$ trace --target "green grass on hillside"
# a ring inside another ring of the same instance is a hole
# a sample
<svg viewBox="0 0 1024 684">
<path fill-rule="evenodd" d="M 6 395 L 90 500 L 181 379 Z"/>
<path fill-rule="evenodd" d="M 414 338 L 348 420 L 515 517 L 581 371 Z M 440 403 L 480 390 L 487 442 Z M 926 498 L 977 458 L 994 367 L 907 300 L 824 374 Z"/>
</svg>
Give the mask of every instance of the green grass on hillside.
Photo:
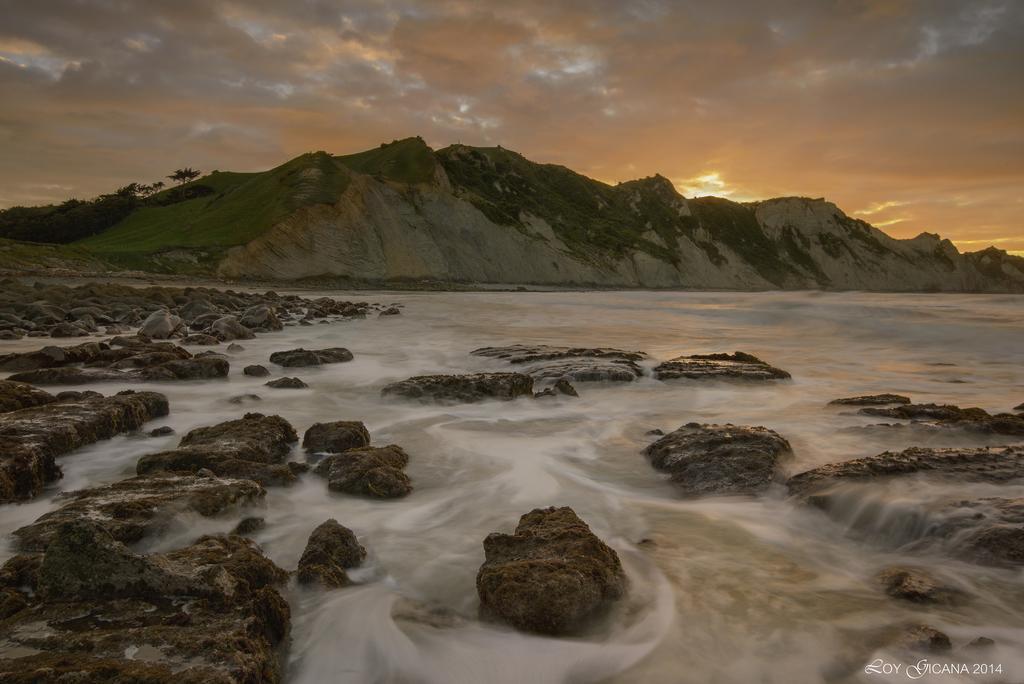
<svg viewBox="0 0 1024 684">
<path fill-rule="evenodd" d="M 212 187 L 214 194 L 166 206 L 143 207 L 103 233 L 75 243 L 102 256 L 117 258 L 133 254 L 145 254 L 173 248 L 224 248 L 249 242 L 297 208 L 313 204 L 336 202 L 348 184 L 349 174 L 328 153 L 318 152 L 303 155 L 269 171 L 260 173 L 215 172 L 192 183 Z"/>
<path fill-rule="evenodd" d="M 105 271 L 105 264 L 84 249 L 70 245 L 60 245 L 24 242 L 0 238 L 0 271 L 35 271 L 43 269 L 64 268 L 79 271 Z"/>
<path fill-rule="evenodd" d="M 415 137 L 395 141 L 370 150 L 354 154 L 335 156 L 336 160 L 356 172 L 365 174 L 378 176 L 401 183 L 426 183 L 433 180 L 435 164 L 434 154 L 421 138 Z"/>
</svg>

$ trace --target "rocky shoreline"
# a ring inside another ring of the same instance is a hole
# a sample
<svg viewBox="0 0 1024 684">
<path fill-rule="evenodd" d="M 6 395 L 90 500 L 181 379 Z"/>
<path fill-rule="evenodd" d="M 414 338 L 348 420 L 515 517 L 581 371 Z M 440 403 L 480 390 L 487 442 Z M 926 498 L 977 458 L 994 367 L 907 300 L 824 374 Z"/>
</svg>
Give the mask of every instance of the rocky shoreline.
<svg viewBox="0 0 1024 684">
<path fill-rule="evenodd" d="M 188 430 L 173 448 L 143 449 L 129 478 L 60 494 L 53 509 L 12 533 L 19 553 L 0 568 L 0 680 L 13 681 L 277 682 L 285 676 L 281 656 L 288 643 L 292 609 L 285 597 L 291 583 L 333 592 L 360 582 L 357 572 L 373 549 L 373 538 L 361 539 L 342 520 L 328 519 L 314 529 L 299 560 L 291 569 L 278 566 L 246 535 L 259 528 L 268 490 L 287 492 L 300 480 L 375 507 L 414 494 L 417 483 L 407 469 L 419 457 L 415 444 L 377 443 L 360 420 L 318 421 L 301 434 L 279 414 L 239 411 L 240 417 Z M 125 390 L 106 396 L 89 388 L 107 383 L 213 382 L 234 372 L 257 378 L 353 361 L 354 353 L 343 347 L 279 349 L 264 364 L 233 367 L 230 345 L 290 327 L 402 314 L 394 305 L 188 288 L 138 288 L 99 285 L 30 287 L 11 280 L 0 300 L 0 329 L 8 339 L 106 336 L 102 339 L 0 355 L 0 370 L 11 375 L 0 383 L 0 505 L 30 499 L 61 480 L 60 460 L 81 447 L 125 433 L 170 434 L 149 424 L 175 410 L 161 392 Z M 902 477 L 998 485 L 1024 481 L 1024 447 L 906 448 L 791 473 L 794 445 L 768 426 L 690 421 L 666 434 L 657 429 L 641 450 L 651 479 L 666 479 L 681 499 L 781 497 L 833 519 L 860 489 Z M 468 351 L 465 373 L 420 375 L 382 385 L 382 401 L 450 405 L 482 402 L 497 415 L 506 401 L 577 401 L 595 387 L 647 382 L 777 387 L 794 376 L 747 352 L 686 353 L 662 362 L 643 352 L 611 348 L 514 344 Z M 579 636 L 608 619 L 633 591 L 618 552 L 570 507 L 526 510 L 511 533 L 495 531 L 482 540 L 483 561 L 475 577 L 480 619 L 547 636 Z M 945 520 L 911 541 L 913 548 L 938 548 L 950 557 L 986 566 L 1024 567 L 1024 499 L 988 496 L 935 501 L 935 514 Z M 829 408 L 967 434 L 1024 436 L 1024 415 L 943 404 L 916 404 L 907 396 L 885 393 L 835 399 Z M 871 580 L 892 601 L 944 605 L 972 600 L 969 594 L 920 568 L 893 564 Z M 182 520 L 243 516 L 230 534 L 203 535 L 175 550 L 141 554 L 141 542 L 157 539 Z M 894 625 L 885 638 L 901 649 L 941 652 L 952 647 L 950 637 L 927 625 Z M 269 387 L 306 387 L 303 378 L 276 377 Z M 238 405 L 260 397 L 239 394 Z M 51 384 L 76 389 L 50 393 Z"/>
</svg>

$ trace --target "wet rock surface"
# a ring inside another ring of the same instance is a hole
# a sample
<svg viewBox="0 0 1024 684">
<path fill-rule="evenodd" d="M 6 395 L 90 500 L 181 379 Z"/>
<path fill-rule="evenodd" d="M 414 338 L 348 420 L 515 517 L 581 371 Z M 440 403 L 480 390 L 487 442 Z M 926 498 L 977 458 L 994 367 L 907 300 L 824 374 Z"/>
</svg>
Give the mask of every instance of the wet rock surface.
<svg viewBox="0 0 1024 684">
<path fill-rule="evenodd" d="M 515 345 L 479 348 L 469 353 L 474 355 L 506 360 L 513 364 L 532 363 L 539 361 L 584 357 L 595 358 L 614 359 L 634 362 L 644 360 L 647 356 L 644 352 L 628 351 L 612 348 L 565 347 L 544 345 L 531 345 L 517 344 Z"/>
<path fill-rule="evenodd" d="M 308 388 L 308 386 L 302 379 L 295 377 L 285 377 L 266 382 L 264 386 L 277 389 L 301 389 Z"/>
<path fill-rule="evenodd" d="M 513 364 L 530 364 L 521 372 L 539 381 L 559 379 L 578 382 L 597 381 L 628 382 L 642 376 L 642 370 L 637 362 L 646 358 L 646 354 L 609 348 L 562 347 L 543 345 L 517 345 L 497 347 L 485 347 L 471 351 L 473 355 L 505 360 Z"/>
<path fill-rule="evenodd" d="M 62 472 L 54 459 L 84 446 L 141 427 L 145 422 L 168 414 L 168 402 L 163 395 L 150 392 L 123 392 L 110 397 L 86 396 L 61 400 L 33 407 L 0 414 L 0 503 L 29 498 L 38 494 L 44 485 L 59 478 Z"/>
<path fill-rule="evenodd" d="M 964 593 L 957 588 L 946 585 L 925 570 L 911 567 L 898 566 L 884 569 L 877 575 L 876 580 L 888 596 L 894 598 L 920 604 L 951 604 L 960 602 L 965 599 Z"/>
<path fill-rule="evenodd" d="M 644 453 L 656 470 L 670 473 L 670 480 L 686 496 L 741 494 L 753 494 L 763 491 L 777 479 L 779 462 L 791 454 L 790 444 L 777 433 L 764 427 L 689 423 L 665 435 L 644 449 Z"/>
<path fill-rule="evenodd" d="M 488 399 L 511 400 L 521 396 L 532 396 L 533 378 L 520 373 L 475 373 L 462 375 L 436 375 L 418 376 L 386 385 L 382 390 L 383 397 L 396 397 L 438 402 L 469 403 Z"/>
<path fill-rule="evenodd" d="M 4 380 L 0 380 L 0 414 L 21 409 L 43 405 L 57 400 L 58 398 L 45 391 L 38 389 L 27 383 Z"/>
<path fill-rule="evenodd" d="M 1024 447 L 938 448 L 913 447 L 899 452 L 889 451 L 873 456 L 823 466 L 795 475 L 787 480 L 786 486 L 791 494 L 804 497 L 833 485 L 853 481 L 879 481 L 884 478 L 920 474 L 964 481 L 1001 483 L 1024 478 Z"/>
<path fill-rule="evenodd" d="M 317 475 L 326 479 L 330 490 L 344 493 L 377 498 L 396 498 L 404 496 L 413 491 L 409 477 L 405 474 L 404 469 L 408 463 L 408 456 L 402 448 L 394 444 L 382 447 L 364 447 L 347 450 L 341 453 L 328 456 L 319 462 L 313 471 Z"/>
<path fill-rule="evenodd" d="M 733 379 L 757 381 L 787 379 L 792 376 L 786 371 L 776 368 L 748 353 L 738 351 L 733 353 L 718 353 L 681 356 L 658 364 L 654 369 L 654 376 L 658 379 L 663 380 L 684 378 L 689 379 Z"/>
<path fill-rule="evenodd" d="M 830 405 L 869 406 L 876 406 L 896 404 L 910 404 L 912 400 L 908 397 L 896 394 L 884 393 L 883 394 L 865 395 L 835 399 L 829 402 Z"/>
<path fill-rule="evenodd" d="M 353 360 L 353 355 L 349 350 L 342 348 L 330 348 L 318 350 L 307 350 L 299 348 L 293 350 L 281 351 L 272 353 L 269 358 L 270 362 L 285 367 L 300 367 L 347 362 Z"/>
<path fill-rule="evenodd" d="M 316 452 L 339 453 L 351 449 L 368 446 L 370 442 L 370 435 L 364 424 L 359 421 L 336 421 L 327 423 L 316 423 L 307 430 L 303 437 L 302 446 L 309 451 Z"/>
<path fill-rule="evenodd" d="M 130 544 L 167 529 L 181 513 L 194 513 L 204 516 L 213 516 L 240 506 L 259 502 L 265 495 L 265 490 L 257 483 L 249 480 L 194 476 L 157 475 L 130 478 L 112 484 L 66 493 L 63 498 L 64 503 L 57 509 L 42 516 L 32 524 L 20 528 L 13 533 L 21 549 L 39 551 L 47 547 L 63 524 L 88 519 L 99 525 L 117 541 Z"/>
<path fill-rule="evenodd" d="M 963 408 L 953 405 L 925 404 L 908 404 L 887 408 L 872 407 L 860 409 L 859 414 L 901 419 L 932 424 L 942 427 L 949 427 L 984 433 L 1024 436 L 1024 416 L 1005 413 L 992 415 L 980 408 Z"/>
<path fill-rule="evenodd" d="M 491 533 L 484 541 L 485 561 L 478 572 L 476 583 L 483 616 L 503 621 L 521 630 L 552 635 L 570 634 L 581 630 L 605 613 L 626 592 L 625 578 L 617 553 L 598 538 L 570 507 L 534 509 L 521 518 L 514 534 Z"/>
<path fill-rule="evenodd" d="M 276 588 L 288 575 L 265 557 L 255 544 L 239 536 L 207 536 L 180 550 L 144 556 L 133 553 L 95 523 L 81 520 L 61 525 L 45 553 L 12 558 L 0 573 L 5 593 L 16 592 L 25 604 L 0 623 L 7 647 L 0 661 L 0 679 L 6 682 L 219 682 L 280 682 L 281 672 L 277 647 L 288 636 L 290 609 Z"/>
<path fill-rule="evenodd" d="M 559 378 L 554 384 L 534 394 L 534 398 L 565 396 L 574 397 L 580 397 L 574 386 L 566 378 Z"/>
<path fill-rule="evenodd" d="M 183 437 L 177 449 L 142 456 L 137 463 L 137 474 L 142 475 L 163 472 L 179 474 L 195 474 L 204 469 L 218 476 L 251 479 L 265 486 L 287 484 L 295 481 L 295 474 L 283 463 L 297 439 L 297 433 L 288 422 L 279 416 L 268 416 L 258 413 L 248 413 L 243 418 L 192 430 Z"/>
<path fill-rule="evenodd" d="M 351 581 L 346 571 L 361 564 L 366 556 L 366 551 L 351 530 L 341 525 L 334 519 L 329 519 L 314 529 L 299 561 L 296 576 L 299 584 L 317 584 L 329 588 L 337 588 L 349 585 Z"/>
<path fill-rule="evenodd" d="M 269 376 L 270 372 L 265 366 L 256 364 L 258 365 L 249 365 L 243 368 L 243 374 L 252 377 L 264 377 Z"/>
</svg>

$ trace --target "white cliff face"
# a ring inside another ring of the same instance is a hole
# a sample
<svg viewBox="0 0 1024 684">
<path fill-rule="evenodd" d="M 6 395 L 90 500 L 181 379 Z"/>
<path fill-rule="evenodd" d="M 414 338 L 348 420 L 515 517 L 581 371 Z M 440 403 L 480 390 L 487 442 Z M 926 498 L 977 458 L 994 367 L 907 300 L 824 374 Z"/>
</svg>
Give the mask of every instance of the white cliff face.
<svg viewBox="0 0 1024 684">
<path fill-rule="evenodd" d="M 640 236 L 672 253 L 673 259 L 660 258 L 636 249 L 616 258 L 598 250 L 571 249 L 544 219 L 523 214 L 517 227 L 494 224 L 470 202 L 459 198 L 439 165 L 436 183 L 406 186 L 356 173 L 338 204 L 309 206 L 294 213 L 256 240 L 230 250 L 218 267 L 220 277 L 294 280 L 302 277 L 336 276 L 371 282 L 432 280 L 449 282 L 658 288 L 785 289 L 809 288 L 932 291 L 995 290 L 1024 291 L 1024 273 L 1012 265 L 985 262 L 983 268 L 1001 274 L 998 279 L 982 273 L 977 262 L 958 253 L 951 243 L 926 234 L 911 240 L 896 240 L 862 222 L 848 218 L 831 202 L 801 198 L 780 198 L 750 205 L 766 241 L 763 248 L 779 256 L 771 273 L 742 257 L 714 226 L 703 225 L 687 233 L 681 229 L 673 245 L 648 229 L 643 216 L 637 215 Z M 691 217 L 691 204 L 666 187 L 665 205 L 682 217 Z"/>
</svg>

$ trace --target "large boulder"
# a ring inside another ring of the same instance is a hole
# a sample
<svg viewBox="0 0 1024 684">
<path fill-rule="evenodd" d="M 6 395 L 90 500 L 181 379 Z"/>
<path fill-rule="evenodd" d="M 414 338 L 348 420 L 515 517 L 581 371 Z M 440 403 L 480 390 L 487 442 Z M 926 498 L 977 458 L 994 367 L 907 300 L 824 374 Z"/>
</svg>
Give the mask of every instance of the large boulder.
<svg viewBox="0 0 1024 684">
<path fill-rule="evenodd" d="M 148 420 L 168 415 L 167 397 L 153 392 L 124 392 L 107 398 L 92 395 L 70 398 L 33 407 L 0 414 L 0 502 L 31 498 L 40 492 L 44 485 L 61 477 L 61 471 L 55 459 L 76 449 L 120 433 L 138 429 Z"/>
<path fill-rule="evenodd" d="M 670 473 L 670 479 L 685 496 L 736 494 L 753 494 L 763 491 L 778 477 L 779 461 L 791 454 L 790 444 L 777 433 L 764 427 L 688 423 L 649 445 L 644 452 L 656 469 Z"/>
<path fill-rule="evenodd" d="M 177 449 L 143 456 L 138 462 L 136 470 L 139 475 L 163 472 L 182 474 L 195 474 L 205 469 L 218 476 L 251 479 L 265 486 L 295 482 L 295 473 L 283 462 L 298 438 L 291 425 L 279 416 L 267 416 L 257 413 L 248 413 L 241 419 L 224 422 L 213 426 L 196 428 L 183 437 Z"/>
<path fill-rule="evenodd" d="M 607 611 L 610 606 L 624 595 L 626 580 L 617 554 L 597 537 L 570 507 L 534 509 L 522 517 L 513 535 L 492 533 L 484 541 L 485 561 L 478 572 L 476 583 L 483 616 L 501 620 L 521 630 L 552 635 L 570 634 L 581 629 Z"/>
<path fill-rule="evenodd" d="M 252 330 L 264 332 L 279 331 L 283 329 L 283 325 L 271 307 L 262 304 L 248 308 L 240 317 L 239 322 L 244 326 Z"/>
<path fill-rule="evenodd" d="M 227 377 L 230 367 L 229 360 L 220 356 L 208 356 L 170 361 L 152 367 L 141 369 L 138 374 L 140 379 L 148 381 L 209 379 L 222 378 Z"/>
<path fill-rule="evenodd" d="M 521 396 L 532 396 L 533 378 L 520 373 L 476 373 L 461 375 L 439 375 L 417 376 L 387 385 L 381 390 L 384 397 L 397 397 L 445 403 L 469 403 L 488 399 L 511 400 Z"/>
<path fill-rule="evenodd" d="M 377 498 L 395 498 L 404 496 L 412 491 L 411 482 L 403 470 L 408 462 L 408 456 L 402 448 L 396 445 L 389 445 L 384 447 L 365 447 L 347 450 L 341 453 L 328 456 L 319 462 L 314 470 L 315 474 L 328 479 L 328 488 L 333 491 Z"/>
<path fill-rule="evenodd" d="M 14 535 L 21 549 L 37 551 L 47 547 L 62 524 L 87 518 L 100 525 L 117 541 L 130 544 L 167 529 L 179 515 L 190 513 L 208 517 L 261 501 L 266 491 L 256 482 L 247 480 L 196 476 L 157 475 L 128 478 L 114 483 L 68 493 L 59 508 L 43 515 L 33 523 L 15 530 Z"/>
<path fill-rule="evenodd" d="M 731 354 L 724 353 L 701 354 L 686 356 L 681 356 L 661 363 L 654 368 L 655 378 L 662 380 L 682 378 L 691 379 L 732 379 L 758 381 L 766 381 L 791 378 L 790 373 L 772 366 L 753 355 L 738 351 Z"/>
<path fill-rule="evenodd" d="M 217 319 L 211 323 L 209 328 L 211 333 L 219 338 L 223 341 L 254 339 L 255 333 L 240 322 L 236 316 L 228 315 Z"/>
<path fill-rule="evenodd" d="M 24 684 L 39 682 L 142 682 L 157 684 L 280 682 L 279 647 L 288 634 L 290 615 L 288 604 L 273 586 L 282 583 L 288 575 L 264 556 L 255 544 L 239 536 L 206 536 L 187 547 L 170 552 L 143 556 L 132 552 L 95 524 L 83 519 L 62 525 L 44 554 L 14 557 L 0 572 L 0 592 L 21 599 L 4 621 L 5 652 L 0 659 L 0 681 Z"/>
<path fill-rule="evenodd" d="M 351 583 L 346 570 L 359 566 L 366 557 L 366 552 L 352 531 L 341 525 L 334 519 L 329 519 L 320 525 L 312 532 L 298 564 L 297 579 L 300 584 L 317 584 L 330 588 L 344 587 Z"/>
<path fill-rule="evenodd" d="M 275 352 L 271 354 L 269 358 L 271 362 L 284 367 L 300 367 L 352 361 L 353 356 L 349 350 L 342 348 L 330 348 L 318 350 L 308 350 L 300 348 L 291 350 Z"/>
<path fill-rule="evenodd" d="M 184 325 L 181 318 L 172 314 L 165 310 L 158 310 L 151 313 L 143 322 L 139 329 L 139 335 L 152 339 L 168 339 Z"/>
<path fill-rule="evenodd" d="M 0 413 L 4 413 L 46 404 L 58 400 L 53 395 L 26 383 L 4 380 L 0 380 Z"/>
<path fill-rule="evenodd" d="M 351 449 L 368 446 L 370 442 L 370 435 L 364 424 L 359 421 L 336 421 L 327 423 L 316 423 L 309 428 L 304 435 L 302 445 L 306 450 L 313 452 L 338 453 Z"/>
</svg>

